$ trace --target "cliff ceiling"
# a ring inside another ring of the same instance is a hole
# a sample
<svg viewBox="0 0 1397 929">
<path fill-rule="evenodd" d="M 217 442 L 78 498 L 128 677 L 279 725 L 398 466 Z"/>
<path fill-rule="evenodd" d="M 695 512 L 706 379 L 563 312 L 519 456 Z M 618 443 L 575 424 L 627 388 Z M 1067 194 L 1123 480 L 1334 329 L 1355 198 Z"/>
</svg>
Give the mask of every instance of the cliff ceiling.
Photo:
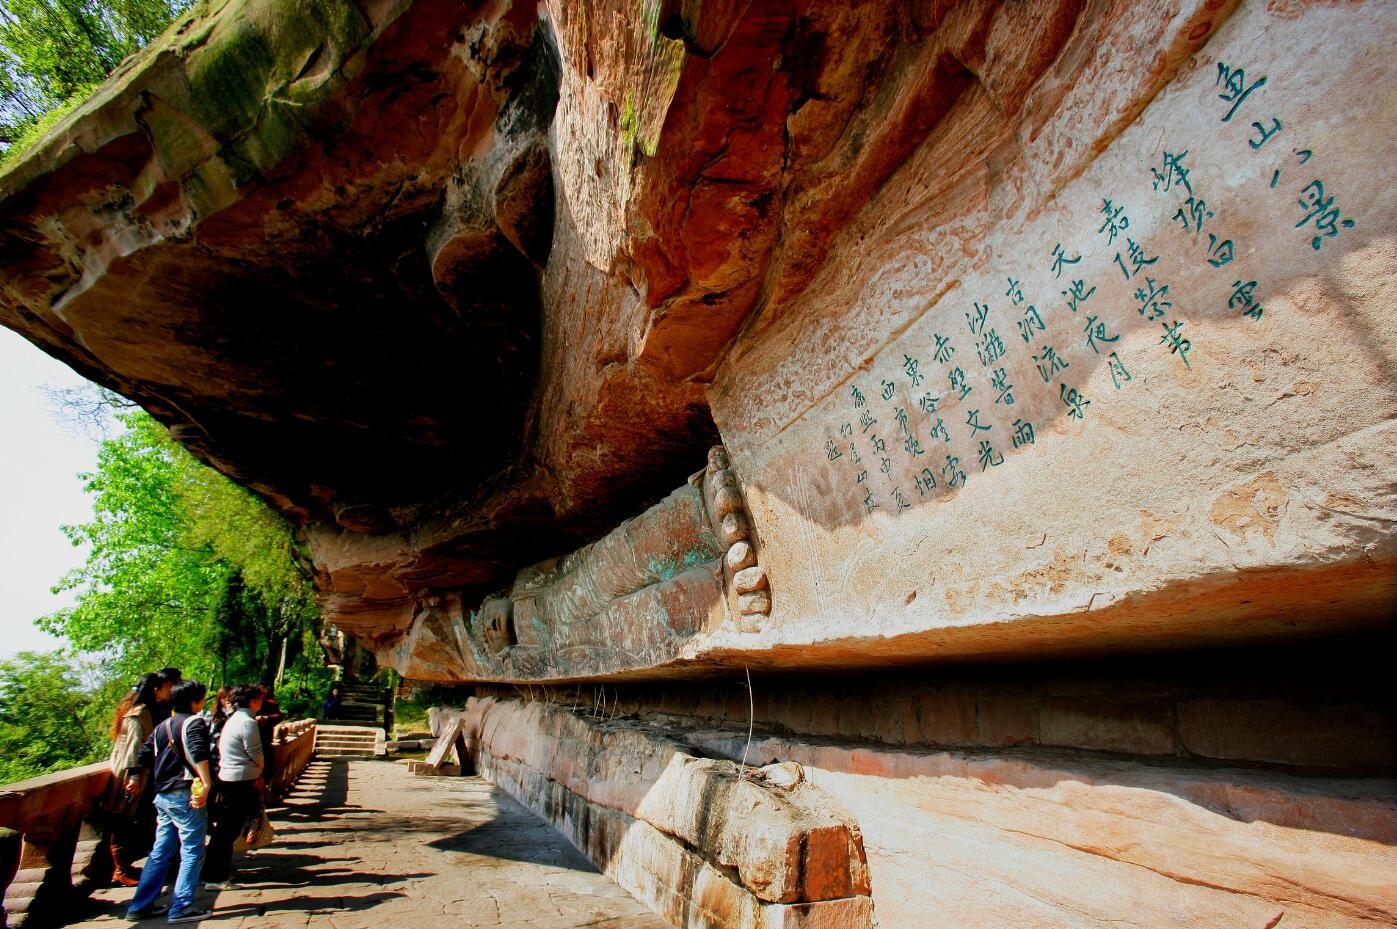
<svg viewBox="0 0 1397 929">
<path fill-rule="evenodd" d="M 975 79 L 971 69 L 1008 54 L 1022 84 L 1054 53 L 1076 18 L 1073 3 L 1025 17 L 992 4 L 953 4 L 910 15 L 891 2 L 841 10 L 818 4 L 338 2 L 254 0 L 198 6 L 0 177 L 0 320 L 86 375 L 140 402 L 202 459 L 266 496 L 318 538 L 332 613 L 393 611 L 419 589 L 498 587 L 521 565 L 592 537 L 683 481 L 716 437 L 704 391 L 722 351 L 762 296 L 801 288 L 828 240 Z"/>
<path fill-rule="evenodd" d="M 1341 438 L 1392 425 L 1391 332 L 1361 279 L 1391 277 L 1392 187 L 1365 166 L 1384 161 L 1372 88 L 1386 78 L 1366 45 L 1392 33 L 1390 19 L 1302 3 L 878 2 L 230 0 L 199 5 L 0 175 L 0 321 L 81 372 L 141 403 L 202 459 L 265 496 L 304 528 L 328 616 L 419 677 L 515 679 L 608 675 L 671 661 L 698 630 L 719 630 L 729 659 L 749 640 L 779 665 L 824 640 L 827 663 L 886 662 L 1069 641 L 1088 649 L 1281 625 L 1274 577 L 1298 565 L 1333 569 L 1332 582 L 1283 586 L 1285 603 L 1371 618 L 1392 596 L 1391 487 L 1371 443 L 1342 496 L 1364 511 L 1300 508 L 1303 454 L 1337 455 Z M 1316 344 L 1355 361 L 1333 391 L 1357 417 L 1344 433 L 1331 408 L 1243 404 L 1237 385 L 1290 380 Z M 1305 203 L 1304 179 L 1272 155 L 1328 152 L 1325 183 L 1368 211 L 1355 229 L 1331 204 L 1270 224 L 1251 214 Z M 1244 124 L 1274 104 L 1296 136 L 1259 154 Z M 1093 294 L 1121 331 L 1082 329 L 1077 306 Z M 1171 202 L 1174 164 L 1193 154 L 1189 206 Z M 765 638 L 739 617 L 768 615 L 774 602 L 790 606 Z M 1235 123 L 1228 119 L 1270 71 L 1272 91 Z M 1206 220 L 1216 250 L 1185 260 L 1182 234 L 1201 243 Z M 1108 241 L 1097 214 L 1125 196 Z M 1323 72 L 1291 67 L 1344 49 Z M 501 636 L 502 666 L 484 653 L 486 634 Z M 934 372 L 941 396 L 909 394 Z M 583 637 L 592 659 L 560 661 Z M 680 584 L 675 566 L 714 566 Z M 1145 278 L 1160 299 L 1136 306 Z M 1039 630 L 1014 639 L 1005 618 Z"/>
</svg>

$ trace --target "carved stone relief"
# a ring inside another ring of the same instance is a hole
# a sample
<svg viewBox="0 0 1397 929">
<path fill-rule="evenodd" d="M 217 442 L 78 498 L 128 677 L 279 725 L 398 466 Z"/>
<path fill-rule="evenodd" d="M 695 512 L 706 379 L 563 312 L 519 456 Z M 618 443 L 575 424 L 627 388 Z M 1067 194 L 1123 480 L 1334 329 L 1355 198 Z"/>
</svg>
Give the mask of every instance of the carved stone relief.
<svg viewBox="0 0 1397 929">
<path fill-rule="evenodd" d="M 765 572 L 758 561 L 758 545 L 738 479 L 723 446 L 710 449 L 707 466 L 666 498 L 594 542 L 575 551 L 521 568 L 510 588 L 486 597 L 477 609 L 467 611 L 459 596 L 420 598 L 409 634 L 391 645 L 387 656 L 406 676 L 418 679 L 515 680 L 556 680 L 645 669 L 681 658 L 685 644 L 695 635 L 732 621 L 742 631 L 753 631 L 771 608 L 771 593 Z"/>
</svg>

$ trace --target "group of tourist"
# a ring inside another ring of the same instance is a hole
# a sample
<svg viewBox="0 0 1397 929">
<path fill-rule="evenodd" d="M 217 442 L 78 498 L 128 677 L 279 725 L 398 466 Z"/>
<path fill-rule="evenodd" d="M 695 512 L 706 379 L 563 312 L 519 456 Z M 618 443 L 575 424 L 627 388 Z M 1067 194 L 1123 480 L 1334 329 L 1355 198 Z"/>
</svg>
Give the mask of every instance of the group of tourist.
<svg viewBox="0 0 1397 929">
<path fill-rule="evenodd" d="M 120 791 L 111 836 L 116 882 L 137 888 L 126 915 L 133 922 L 167 912 L 170 924 L 196 923 L 211 914 L 193 903 L 201 867 L 206 890 L 235 889 L 231 879 L 232 858 L 238 837 L 253 846 L 264 826 L 263 795 L 274 761 L 272 735 L 282 716 L 269 684 L 248 684 L 220 690 L 206 711 L 207 687 L 198 681 L 184 680 L 179 668 L 168 668 L 142 676 L 117 707 L 113 723 L 114 747 L 109 761 Z M 157 904 L 169 868 L 177 858 L 179 863 L 170 907 Z M 147 865 L 138 872 L 133 863 L 148 853 Z"/>
</svg>

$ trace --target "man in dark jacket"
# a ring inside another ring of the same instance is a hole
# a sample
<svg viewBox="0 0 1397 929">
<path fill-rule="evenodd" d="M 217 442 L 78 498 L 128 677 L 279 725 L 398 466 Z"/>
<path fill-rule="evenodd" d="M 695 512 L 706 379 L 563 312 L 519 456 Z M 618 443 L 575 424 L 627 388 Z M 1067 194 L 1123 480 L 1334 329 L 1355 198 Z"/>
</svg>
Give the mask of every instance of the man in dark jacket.
<svg viewBox="0 0 1397 929">
<path fill-rule="evenodd" d="M 153 769 L 157 825 L 155 842 L 126 915 L 128 920 L 142 920 L 166 910 L 156 904 L 170 860 L 178 852 L 180 860 L 169 919 L 170 924 L 193 923 L 209 917 L 211 911 L 194 907 L 194 896 L 204 851 L 206 829 L 205 802 L 213 788 L 210 733 L 204 720 L 197 715 L 202 709 L 208 689 L 198 681 L 183 681 L 176 685 L 172 693 L 173 717 L 157 725 L 136 759 L 142 769 Z M 127 790 L 139 790 L 139 784 L 131 779 Z"/>
</svg>

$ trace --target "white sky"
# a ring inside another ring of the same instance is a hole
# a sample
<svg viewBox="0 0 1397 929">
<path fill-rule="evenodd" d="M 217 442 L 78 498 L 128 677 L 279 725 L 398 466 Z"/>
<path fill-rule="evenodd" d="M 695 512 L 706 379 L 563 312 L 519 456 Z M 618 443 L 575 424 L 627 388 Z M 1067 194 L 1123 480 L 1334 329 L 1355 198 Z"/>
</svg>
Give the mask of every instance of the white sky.
<svg viewBox="0 0 1397 929">
<path fill-rule="evenodd" d="M 61 643 L 33 627 L 33 619 L 71 603 L 71 595 L 54 596 L 49 590 L 67 570 L 82 563 L 85 550 L 73 548 L 59 529 L 60 525 L 84 522 L 92 517 L 91 504 L 76 474 L 94 469 L 99 441 L 59 423 L 40 387 L 67 387 L 86 383 L 80 376 L 11 331 L 0 326 L 0 659 L 24 650 L 50 650 Z"/>
</svg>

